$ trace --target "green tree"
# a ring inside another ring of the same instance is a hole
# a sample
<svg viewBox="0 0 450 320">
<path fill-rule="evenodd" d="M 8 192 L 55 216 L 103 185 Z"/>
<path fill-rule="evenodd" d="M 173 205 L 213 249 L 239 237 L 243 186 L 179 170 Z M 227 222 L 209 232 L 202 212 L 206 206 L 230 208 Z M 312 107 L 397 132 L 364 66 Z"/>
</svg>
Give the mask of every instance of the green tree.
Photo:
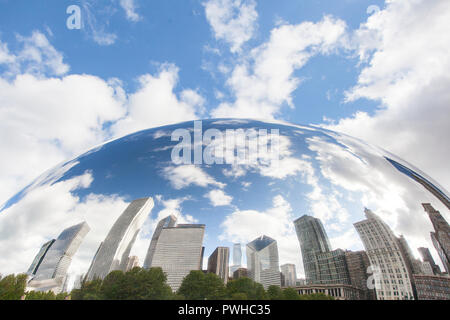
<svg viewBox="0 0 450 320">
<path fill-rule="evenodd" d="M 30 291 L 26 293 L 25 301 L 26 300 L 56 300 L 56 296 L 52 291 L 46 292 L 34 291 Z"/>
<path fill-rule="evenodd" d="M 283 294 L 282 289 L 278 286 L 274 285 L 270 285 L 272 286 L 269 286 L 267 291 L 267 295 L 270 300 L 282 300 L 283 298 Z"/>
<path fill-rule="evenodd" d="M 24 295 L 26 286 L 27 275 L 23 274 L 19 274 L 16 276 L 13 274 L 3 277 L 0 281 L 0 300 L 20 300 L 23 295 Z"/>
<path fill-rule="evenodd" d="M 163 271 L 160 267 L 156 268 L 151 268 L 148 270 L 142 268 L 136 267 L 126 273 L 124 278 L 126 291 L 125 290 L 126 299 L 137 300 L 167 300 L 172 298 L 173 294 L 171 289 L 167 282 L 167 278 Z"/>
<path fill-rule="evenodd" d="M 246 295 L 248 299 L 255 300 L 262 300 L 266 299 L 266 293 L 262 285 L 253 281 L 251 278 L 243 277 L 238 279 L 229 281 L 226 288 L 227 293 L 227 297 L 232 298 L 237 293 L 242 293 Z"/>
<path fill-rule="evenodd" d="M 101 286 L 101 292 L 104 299 L 109 300 L 125 300 L 131 295 L 132 287 L 132 283 L 130 283 L 130 278 L 126 282 L 126 277 L 124 273 L 120 270 L 116 270 L 111 272 L 105 277 Z"/>
<path fill-rule="evenodd" d="M 208 273 L 206 274 L 201 271 L 197 270 L 193 270 L 184 278 L 182 283 L 177 293 L 181 295 L 187 299 L 198 300 L 216 300 L 225 298 L 225 287 L 223 281 L 220 277 L 213 273 Z"/>
<path fill-rule="evenodd" d="M 300 298 L 300 296 L 296 290 L 292 288 L 287 288 L 282 291 L 283 298 L 281 299 L 286 300 L 299 300 Z"/>
<path fill-rule="evenodd" d="M 102 280 L 100 279 L 95 279 L 91 281 L 83 281 L 80 289 L 76 289 L 72 290 L 71 295 L 71 299 L 74 300 L 100 300 L 104 299 L 101 292 Z"/>
</svg>

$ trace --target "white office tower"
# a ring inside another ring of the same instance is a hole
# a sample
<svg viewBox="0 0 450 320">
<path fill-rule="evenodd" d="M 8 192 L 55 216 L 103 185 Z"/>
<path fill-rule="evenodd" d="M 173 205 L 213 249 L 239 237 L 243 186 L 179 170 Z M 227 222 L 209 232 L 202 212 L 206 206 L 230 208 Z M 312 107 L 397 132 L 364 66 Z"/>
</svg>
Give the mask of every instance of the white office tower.
<svg viewBox="0 0 450 320">
<path fill-rule="evenodd" d="M 202 260 L 202 247 L 205 225 L 201 224 L 181 224 L 176 226 L 162 228 L 156 243 L 152 260 L 150 267 L 161 267 L 163 271 L 167 276 L 167 282 L 173 291 L 177 291 L 181 285 L 184 278 L 189 274 L 191 270 L 202 270 L 201 262 Z"/>
<path fill-rule="evenodd" d="M 62 232 L 57 239 L 46 243 L 41 249 L 29 269 L 31 278 L 27 285 L 28 289 L 38 291 L 52 291 L 56 293 L 60 293 L 66 279 L 67 271 L 71 263 L 73 255 L 76 253 L 84 238 L 91 229 L 85 221 L 81 223 L 70 227 Z"/>
<path fill-rule="evenodd" d="M 374 285 L 376 290 L 376 295 L 378 300 L 409 300 L 414 298 L 411 282 L 410 272 L 408 272 L 408 267 L 403 254 L 399 239 L 394 234 L 387 224 L 382 221 L 379 217 L 366 207 L 365 212 L 367 219 L 356 223 L 354 225 L 365 247 L 371 265 L 372 275 L 375 281 Z"/>
<path fill-rule="evenodd" d="M 276 240 L 264 235 L 247 244 L 246 249 L 248 276 L 256 282 L 261 283 L 266 290 L 271 285 L 281 286 L 281 277 L 279 267 L 278 249 Z"/>
<path fill-rule="evenodd" d="M 125 271 L 127 266 L 129 255 L 135 240 L 143 224 L 154 205 L 153 199 L 149 197 L 135 200 L 130 204 L 116 221 L 112 227 L 104 241 L 100 245 L 93 259 L 87 275 L 87 280 L 90 281 L 96 278 L 104 279 L 111 271 L 118 270 Z"/>
<path fill-rule="evenodd" d="M 292 287 L 296 286 L 297 277 L 296 276 L 296 269 L 294 264 L 285 264 L 280 267 L 282 273 L 284 277 L 284 286 L 288 287 Z"/>
<path fill-rule="evenodd" d="M 157 243 L 160 235 L 163 228 L 172 227 L 176 226 L 175 225 L 177 220 L 175 216 L 171 215 L 159 221 L 156 227 L 151 240 L 147 253 L 146 257 L 144 261 L 143 268 L 147 269 L 151 266 L 156 246 Z"/>
<path fill-rule="evenodd" d="M 241 245 L 240 243 L 236 243 L 234 244 L 233 245 L 233 264 L 230 268 L 230 275 L 233 276 L 234 272 L 242 266 L 242 252 Z"/>
</svg>

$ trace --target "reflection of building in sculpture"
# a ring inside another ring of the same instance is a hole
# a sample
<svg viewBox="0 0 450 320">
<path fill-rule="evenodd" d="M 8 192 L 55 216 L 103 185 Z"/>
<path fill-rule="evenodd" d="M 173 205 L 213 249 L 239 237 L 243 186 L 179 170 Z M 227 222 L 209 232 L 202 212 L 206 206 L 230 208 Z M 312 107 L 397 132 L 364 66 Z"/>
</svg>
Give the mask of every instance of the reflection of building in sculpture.
<svg viewBox="0 0 450 320">
<path fill-rule="evenodd" d="M 284 286 L 287 287 L 294 287 L 296 284 L 297 277 L 296 276 L 296 269 L 294 264 L 285 264 L 280 267 L 282 273 L 284 277 Z"/>
<path fill-rule="evenodd" d="M 445 269 L 447 273 L 450 273 L 450 226 L 444 218 L 439 211 L 435 210 L 429 203 L 422 203 L 423 206 L 426 212 L 427 212 L 432 223 L 435 231 L 431 233 L 432 242 L 436 249 Z"/>
<path fill-rule="evenodd" d="M 175 226 L 177 220 L 175 216 L 171 215 L 170 215 L 165 218 L 159 221 L 153 233 L 153 234 L 147 253 L 146 258 L 145 258 L 143 267 L 147 270 L 152 263 L 152 261 L 153 257 L 156 246 L 157 243 L 160 235 L 163 228 L 171 227 Z"/>
<path fill-rule="evenodd" d="M 424 263 L 428 263 L 430 266 L 434 275 L 440 275 L 441 273 L 440 267 L 436 264 L 433 258 L 429 249 L 424 247 L 419 247 L 418 250 L 422 257 Z"/>
<path fill-rule="evenodd" d="M 230 274 L 233 275 L 235 271 L 241 267 L 242 263 L 242 252 L 241 245 L 240 243 L 237 243 L 233 244 L 233 264 L 230 268 Z"/>
<path fill-rule="evenodd" d="M 367 281 L 369 277 L 368 271 L 370 264 L 369 259 L 365 251 L 361 250 L 356 252 L 347 250 L 345 253 L 345 258 L 350 278 L 351 285 L 362 290 L 361 300 L 376 300 L 375 290 L 368 288 Z"/>
<path fill-rule="evenodd" d="M 364 245 L 371 264 L 372 269 L 374 272 L 376 295 L 378 300 L 401 300 L 414 298 L 413 289 L 411 282 L 410 273 L 401 248 L 399 240 L 394 234 L 386 223 L 385 223 L 369 209 L 364 209 L 367 219 L 356 223 L 354 225 Z"/>
<path fill-rule="evenodd" d="M 450 210 L 450 199 L 447 194 L 447 193 L 443 191 L 434 184 L 416 172 L 397 162 L 389 158 L 385 157 L 385 159 L 391 163 L 396 169 L 413 179 L 419 183 L 423 186 L 431 193 L 436 197 Z"/>
<path fill-rule="evenodd" d="M 40 291 L 46 291 L 51 290 L 57 293 L 61 291 L 66 279 L 68 269 L 71 263 L 73 255 L 76 253 L 84 238 L 91 229 L 86 222 L 72 226 L 64 230 L 57 239 L 46 243 L 41 249 L 30 267 L 32 278 L 28 284 L 29 289 Z"/>
<path fill-rule="evenodd" d="M 264 235 L 247 244 L 246 248 L 247 262 L 248 276 L 256 282 L 261 283 L 266 290 L 271 285 L 281 286 L 281 282 L 279 266 L 278 249 L 276 240 Z"/>
<path fill-rule="evenodd" d="M 130 256 L 128 259 L 125 270 L 123 271 L 127 272 L 131 270 L 136 267 L 139 267 L 139 258 L 136 256 Z"/>
<path fill-rule="evenodd" d="M 294 288 L 300 295 L 323 294 L 334 297 L 337 300 L 361 300 L 362 295 L 362 290 L 358 288 L 351 285 L 345 284 L 305 284 L 303 285 L 299 285 Z"/>
<path fill-rule="evenodd" d="M 247 268 L 246 268 L 241 267 L 234 271 L 233 275 L 233 279 L 237 279 L 245 277 L 248 277 L 248 272 Z"/>
<path fill-rule="evenodd" d="M 207 272 L 214 273 L 220 277 L 226 284 L 228 280 L 228 274 L 229 270 L 228 266 L 229 256 L 229 247 L 217 247 L 213 253 L 210 256 L 208 260 Z"/>
<path fill-rule="evenodd" d="M 445 276 L 427 275 L 414 275 L 414 280 L 416 287 L 418 300 L 450 300 L 450 277 Z"/>
<path fill-rule="evenodd" d="M 112 271 L 117 270 L 125 271 L 128 261 L 129 254 L 136 238 L 143 224 L 154 204 L 153 199 L 149 197 L 135 200 L 131 202 L 114 224 L 105 239 L 100 245 L 94 257 L 86 277 L 88 281 L 98 278 L 102 279 Z"/>
<path fill-rule="evenodd" d="M 178 290 L 184 278 L 193 270 L 202 270 L 202 245 L 205 227 L 203 224 L 179 224 L 179 225 L 168 227 L 163 227 L 160 231 L 159 236 L 154 247 L 154 251 L 151 263 L 148 267 L 161 267 L 167 276 L 167 282 L 174 292 Z"/>
<path fill-rule="evenodd" d="M 319 219 L 305 215 L 294 221 L 298 239 L 300 244 L 307 284 L 350 284 L 350 281 L 345 261 L 345 253 L 342 249 L 331 250 L 331 246 L 323 225 Z"/>
</svg>

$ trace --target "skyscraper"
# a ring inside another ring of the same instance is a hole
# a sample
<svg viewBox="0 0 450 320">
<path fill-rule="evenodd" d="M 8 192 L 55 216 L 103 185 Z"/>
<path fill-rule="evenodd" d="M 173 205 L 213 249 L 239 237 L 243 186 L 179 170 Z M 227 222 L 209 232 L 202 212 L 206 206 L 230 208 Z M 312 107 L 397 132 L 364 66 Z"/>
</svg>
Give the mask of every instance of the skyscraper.
<svg viewBox="0 0 450 320">
<path fill-rule="evenodd" d="M 152 197 L 133 200 L 114 224 L 105 239 L 100 245 L 88 271 L 87 278 L 88 281 L 98 278 L 102 279 L 112 271 L 117 270 L 125 271 L 127 265 L 129 254 L 142 225 L 153 207 L 154 203 Z"/>
<path fill-rule="evenodd" d="M 424 262 L 428 262 L 430 265 L 432 269 L 433 274 L 436 275 L 440 275 L 441 273 L 440 267 L 436 264 L 431 254 L 429 249 L 424 247 L 419 247 L 418 250 L 422 257 L 423 261 Z"/>
<path fill-rule="evenodd" d="M 248 276 L 256 282 L 261 283 L 266 290 L 271 285 L 281 286 L 281 280 L 280 275 L 277 242 L 273 239 L 264 235 L 247 244 L 246 249 Z"/>
<path fill-rule="evenodd" d="M 241 244 L 239 243 L 235 243 L 233 246 L 233 264 L 230 268 L 230 274 L 234 276 L 234 272 L 241 267 L 242 261 L 242 255 Z"/>
<path fill-rule="evenodd" d="M 136 256 L 130 256 L 128 259 L 127 264 L 125 270 L 126 273 L 134 268 L 139 266 L 139 258 Z"/>
<path fill-rule="evenodd" d="M 408 269 L 399 241 L 386 223 L 370 210 L 366 208 L 364 211 L 367 219 L 359 222 L 353 223 L 363 243 L 371 265 L 371 269 L 375 282 L 376 295 L 378 300 L 408 300 L 414 298 L 412 283 Z"/>
<path fill-rule="evenodd" d="M 435 210 L 429 203 L 424 203 L 422 204 L 429 217 L 435 231 L 431 233 L 432 242 L 436 249 L 445 269 L 447 273 L 450 273 L 450 226 L 444 218 L 439 211 Z"/>
<path fill-rule="evenodd" d="M 152 263 L 152 261 L 153 257 L 156 246 L 157 243 L 160 235 L 163 228 L 171 227 L 175 226 L 177 220 L 175 216 L 171 215 L 170 215 L 165 218 L 159 221 L 156 227 L 151 240 L 144 263 L 143 267 L 147 270 Z"/>
<path fill-rule="evenodd" d="M 32 270 L 33 277 L 27 285 L 35 290 L 44 291 L 51 290 L 58 293 L 61 290 L 66 278 L 67 271 L 71 263 L 73 255 L 76 253 L 84 238 L 90 230 L 90 228 L 86 222 L 82 222 L 82 223 L 69 227 L 62 232 L 57 239 L 46 243 L 41 249 L 32 264 L 29 270 Z M 39 261 L 38 264 L 34 262 Z"/>
<path fill-rule="evenodd" d="M 345 261 L 345 255 L 344 251 L 340 249 L 332 250 L 328 237 L 320 220 L 311 216 L 305 215 L 294 221 L 298 239 L 300 244 L 307 284 L 350 284 L 350 281 Z"/>
<path fill-rule="evenodd" d="M 208 265 L 207 270 L 208 272 L 217 274 L 224 282 L 226 284 L 228 280 L 229 268 L 228 269 L 229 253 L 229 247 L 217 247 L 214 251 L 210 256 L 208 260 Z"/>
<path fill-rule="evenodd" d="M 348 270 L 350 278 L 351 285 L 362 290 L 361 300 L 376 300 L 375 290 L 368 288 L 367 281 L 369 277 L 368 271 L 370 264 L 369 258 L 364 250 L 359 251 L 345 251 L 345 257 Z"/>
<path fill-rule="evenodd" d="M 154 252 L 150 267 L 161 267 L 167 276 L 167 282 L 173 291 L 177 291 L 186 275 L 192 270 L 201 270 L 202 252 L 202 245 L 205 227 L 203 224 L 178 224 L 180 225 L 169 227 L 163 227 L 157 240 L 154 248 Z"/>
<path fill-rule="evenodd" d="M 294 264 L 285 264 L 280 267 L 281 269 L 281 271 L 284 277 L 284 286 L 289 287 L 294 287 L 296 284 L 297 277 L 296 276 L 296 269 Z"/>
</svg>

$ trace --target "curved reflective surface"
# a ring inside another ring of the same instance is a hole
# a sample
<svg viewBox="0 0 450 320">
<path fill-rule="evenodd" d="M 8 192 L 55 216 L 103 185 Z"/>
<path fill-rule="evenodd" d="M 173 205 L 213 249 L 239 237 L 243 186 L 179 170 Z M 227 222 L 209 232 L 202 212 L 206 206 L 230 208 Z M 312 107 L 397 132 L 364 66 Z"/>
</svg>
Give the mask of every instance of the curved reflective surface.
<svg viewBox="0 0 450 320">
<path fill-rule="evenodd" d="M 357 139 L 320 128 L 283 123 L 248 120 L 218 119 L 184 123 L 141 131 L 104 144 L 48 171 L 6 203 L 0 212 L 0 272 L 4 274 L 29 271 L 31 279 L 39 274 L 39 264 L 51 250 L 51 242 L 66 229 L 85 222 L 90 230 L 76 241 L 81 242 L 75 251 L 63 254 L 68 277 L 63 280 L 70 288 L 80 275 L 93 274 L 93 270 L 126 269 L 133 265 L 162 266 L 168 270 L 171 285 L 175 290 L 187 271 L 198 268 L 208 269 L 208 257 L 211 262 L 210 268 L 224 278 L 232 277 L 233 271 L 244 272 L 266 286 L 275 283 L 299 287 L 311 284 L 344 284 L 363 287 L 370 272 L 381 274 L 380 283 L 384 283 L 383 274 L 391 281 L 387 287 L 376 286 L 378 298 L 409 298 L 414 294 L 411 284 L 415 274 L 443 274 L 446 270 L 445 257 L 448 253 L 443 233 L 436 229 L 449 227 L 444 223 L 450 219 L 448 193 L 440 185 L 418 169 L 393 155 Z M 243 143 L 236 134 L 235 148 L 227 148 L 227 132 L 239 130 L 251 133 Z M 245 159 L 239 162 L 239 150 L 245 150 Z M 192 145 L 189 155 L 179 151 Z M 252 139 L 257 139 L 256 149 L 252 149 Z M 362 268 L 366 274 L 355 276 Z M 356 268 L 360 260 L 363 267 Z"/>
</svg>

